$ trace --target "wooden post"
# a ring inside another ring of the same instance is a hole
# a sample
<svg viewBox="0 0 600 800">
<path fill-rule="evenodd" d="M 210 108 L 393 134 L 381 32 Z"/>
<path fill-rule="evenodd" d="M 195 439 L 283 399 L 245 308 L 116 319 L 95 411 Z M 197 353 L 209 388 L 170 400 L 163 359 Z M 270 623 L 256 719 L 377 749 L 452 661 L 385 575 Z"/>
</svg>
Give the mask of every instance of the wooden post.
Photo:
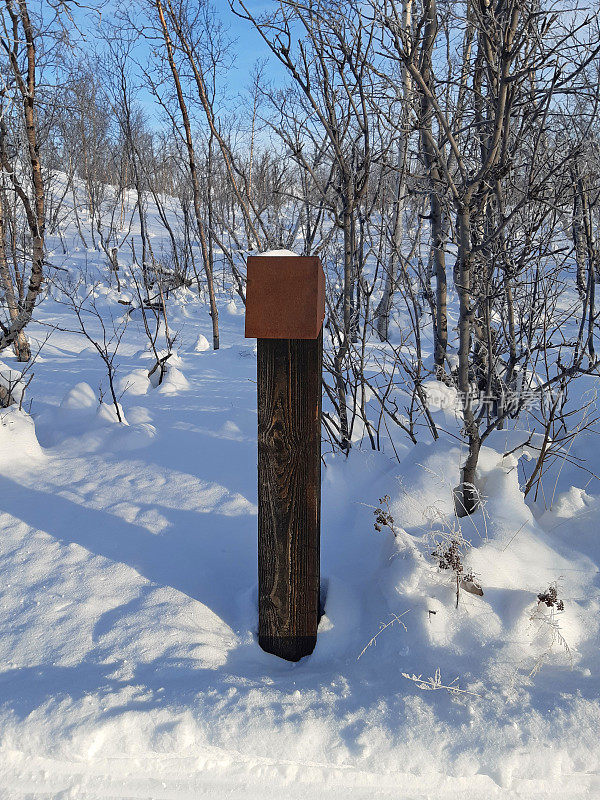
<svg viewBox="0 0 600 800">
<path fill-rule="evenodd" d="M 246 315 L 246 336 L 257 336 L 258 446 L 258 503 L 259 644 L 265 650 L 292 662 L 312 653 L 316 643 L 319 608 L 321 429 L 322 329 L 324 311 L 324 278 L 320 262 L 315 258 L 262 256 L 249 258 Z"/>
</svg>

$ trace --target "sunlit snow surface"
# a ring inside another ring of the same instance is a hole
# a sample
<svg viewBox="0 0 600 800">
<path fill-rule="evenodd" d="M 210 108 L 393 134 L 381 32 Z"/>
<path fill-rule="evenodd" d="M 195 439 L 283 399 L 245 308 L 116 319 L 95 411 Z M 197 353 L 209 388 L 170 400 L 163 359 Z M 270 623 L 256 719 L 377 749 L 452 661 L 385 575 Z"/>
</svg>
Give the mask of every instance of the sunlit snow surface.
<svg viewBox="0 0 600 800">
<path fill-rule="evenodd" d="M 2 800 L 128 798 L 362 798 L 594 798 L 600 796 L 599 485 L 569 465 L 547 482 L 547 496 L 530 508 L 520 492 L 522 449 L 502 458 L 528 437 L 512 430 L 498 432 L 482 453 L 480 477 L 487 504 L 462 526 L 467 563 L 483 586 L 483 598 L 462 592 L 456 609 L 453 576 L 435 567 L 435 534 L 453 524 L 452 492 L 464 454 L 455 435 L 409 448 L 400 438 L 380 454 L 358 439 L 348 461 L 323 448 L 322 580 L 325 605 L 316 653 L 295 665 L 264 654 L 256 644 L 256 427 L 255 342 L 243 339 L 243 307 L 237 295 L 220 294 L 222 350 L 213 353 L 208 312 L 190 290 L 180 290 L 169 298 L 170 326 L 180 333 L 165 381 L 157 388 L 147 378 L 150 362 L 138 316 L 132 315 L 117 361 L 120 402 L 126 423 L 120 425 L 108 400 L 102 363 L 78 334 L 54 331 L 34 368 L 31 414 L 13 409 L 0 417 L 0 606 L 0 796 Z M 40 341 L 53 324 L 69 328 L 66 310 L 49 299 L 40 308 L 30 336 Z M 373 507 L 388 493 L 397 532 L 373 530 Z M 556 580 L 566 611 L 553 615 L 536 598 Z M 467 692 L 426 691 L 402 674 L 433 677 L 439 668 L 441 683 Z M 600 463 L 595 442 L 584 434 L 571 454 L 585 457 L 592 472 Z M 452 397 L 432 412 L 441 426 L 452 427 Z M 111 289 L 101 301 L 117 316 L 124 313 Z M 71 269 L 84 255 L 75 250 L 63 260 Z M 4 354 L 7 368 L 19 366 Z"/>
</svg>

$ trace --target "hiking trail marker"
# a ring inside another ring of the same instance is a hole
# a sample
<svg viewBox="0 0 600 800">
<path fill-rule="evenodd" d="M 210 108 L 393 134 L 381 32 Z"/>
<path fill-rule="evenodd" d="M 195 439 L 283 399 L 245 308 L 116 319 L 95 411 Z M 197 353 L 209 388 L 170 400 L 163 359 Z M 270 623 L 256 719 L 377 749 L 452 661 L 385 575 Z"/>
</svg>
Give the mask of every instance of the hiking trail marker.
<svg viewBox="0 0 600 800">
<path fill-rule="evenodd" d="M 258 563 L 259 643 L 262 649 L 290 661 L 296 661 L 312 652 L 316 644 L 319 613 L 320 563 L 321 421 L 323 323 L 325 312 L 325 278 L 319 258 L 288 255 L 248 256 L 245 337 L 257 339 L 258 453 Z"/>
</svg>

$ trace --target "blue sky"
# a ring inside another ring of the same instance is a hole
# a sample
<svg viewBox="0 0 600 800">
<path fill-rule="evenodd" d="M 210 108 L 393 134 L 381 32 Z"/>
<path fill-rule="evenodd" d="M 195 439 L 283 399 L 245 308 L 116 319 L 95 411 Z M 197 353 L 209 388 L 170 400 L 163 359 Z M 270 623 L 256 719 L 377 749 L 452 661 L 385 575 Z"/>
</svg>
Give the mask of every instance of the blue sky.
<svg viewBox="0 0 600 800">
<path fill-rule="evenodd" d="M 278 81 L 283 81 L 285 77 L 284 69 L 270 53 L 260 36 L 252 25 L 242 20 L 231 11 L 228 0 L 211 0 L 213 8 L 228 30 L 228 37 L 233 40 L 231 51 L 235 61 L 224 84 L 225 93 L 234 106 L 240 94 L 245 92 L 251 84 L 253 69 L 257 62 L 267 60 L 269 76 Z M 98 22 L 98 16 L 89 10 L 92 6 L 82 8 L 74 14 L 83 32 L 86 36 L 93 35 L 93 29 Z M 274 8 L 277 0 L 244 0 L 250 11 L 257 13 Z M 146 109 L 150 117 L 154 117 L 155 109 L 151 96 L 142 90 L 138 99 Z M 110 19 L 113 10 L 119 7 L 119 0 L 110 0 L 103 8 L 101 20 Z M 145 45 L 137 50 L 137 58 L 143 60 Z"/>
<path fill-rule="evenodd" d="M 271 54 L 259 35 L 250 23 L 245 22 L 232 13 L 226 0 L 217 0 L 214 4 L 217 12 L 225 24 L 229 26 L 231 37 L 237 40 L 233 48 L 236 55 L 236 64 L 230 77 L 232 91 L 242 91 L 250 83 L 253 67 L 258 60 L 267 59 L 271 75 L 276 78 L 283 77 L 283 69 Z M 247 7 L 254 13 L 258 13 L 262 10 L 267 10 L 275 6 L 274 0 L 246 0 Z"/>
</svg>

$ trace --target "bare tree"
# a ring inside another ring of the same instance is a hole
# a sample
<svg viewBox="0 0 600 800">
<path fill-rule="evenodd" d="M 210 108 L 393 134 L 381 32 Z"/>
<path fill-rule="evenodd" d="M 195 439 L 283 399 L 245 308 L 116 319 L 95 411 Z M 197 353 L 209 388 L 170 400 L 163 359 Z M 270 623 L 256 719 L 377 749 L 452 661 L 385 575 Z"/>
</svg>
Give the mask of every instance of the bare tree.
<svg viewBox="0 0 600 800">
<path fill-rule="evenodd" d="M 307 172 L 343 237 L 343 289 L 340 297 L 330 304 L 330 321 L 335 334 L 335 352 L 330 366 L 336 389 L 336 411 L 339 422 L 339 440 L 341 448 L 347 451 L 350 446 L 348 407 L 345 376 L 352 341 L 358 341 L 358 310 L 362 268 L 364 259 L 359 244 L 359 210 L 367 195 L 373 159 L 373 130 L 370 96 L 373 86 L 374 28 L 354 6 L 343 11 L 333 8 L 329 2 L 299 2 L 295 0 L 278 0 L 273 11 L 259 15 L 253 14 L 243 0 L 230 3 L 236 13 L 253 24 L 273 54 L 285 67 L 292 81 L 290 89 L 272 98 L 272 104 L 279 110 L 280 120 L 275 126 L 276 131 L 301 169 Z M 312 143 L 313 156 L 307 155 L 308 142 Z"/>
<path fill-rule="evenodd" d="M 35 305 L 41 291 L 44 272 L 45 247 L 44 240 L 46 194 L 43 180 L 38 129 L 37 104 L 37 69 L 36 32 L 26 0 L 4 0 L 0 12 L 0 45 L 4 53 L 3 74 L 3 90 L 0 96 L 0 162 L 3 184 L 0 200 L 1 210 L 0 236 L 2 240 L 0 251 L 0 277 L 5 294 L 9 318 L 1 323 L 0 350 L 13 346 L 19 361 L 28 361 L 32 354 L 24 332 L 32 316 Z M 30 241 L 25 257 L 27 267 L 11 272 L 6 255 L 6 201 L 8 191 L 19 199 L 21 213 L 28 230 Z"/>
<path fill-rule="evenodd" d="M 500 359 L 501 333 L 493 324 L 494 311 L 511 316 L 512 291 L 519 272 L 536 252 L 537 242 L 526 237 L 519 263 L 507 256 L 505 232 L 510 221 L 526 210 L 548 204 L 544 192 L 553 192 L 546 149 L 552 128 L 551 106 L 574 89 L 577 81 L 585 82 L 584 69 L 599 50 L 590 18 L 578 23 L 546 11 L 528 0 L 506 0 L 495 5 L 479 2 L 458 3 L 442 17 L 434 0 L 424 0 L 412 33 L 405 30 L 394 0 L 389 0 L 383 11 L 372 9 L 389 36 L 389 46 L 406 68 L 421 99 L 418 120 L 424 164 L 430 185 L 432 245 L 438 282 L 436 357 L 438 369 L 445 345 L 445 327 L 441 319 L 445 290 L 445 269 L 441 255 L 442 226 L 436 198 L 444 194 L 451 199 L 454 213 L 453 243 L 457 252 L 454 281 L 459 300 L 457 388 L 462 399 L 464 430 L 470 448 L 462 471 L 461 503 L 468 514 L 477 506 L 475 475 L 482 441 L 501 423 L 507 412 L 500 403 L 475 407 L 473 397 L 478 391 L 489 398 L 498 397 L 512 381 L 517 354 L 512 340 L 509 369 L 505 370 Z M 439 75 L 440 65 L 432 56 L 442 20 L 453 32 L 445 35 L 446 43 L 461 35 L 458 64 L 448 57 L 448 73 Z M 578 34 L 591 36 L 588 46 L 577 51 Z M 537 219 L 530 233 L 541 230 L 541 219 Z"/>
</svg>

